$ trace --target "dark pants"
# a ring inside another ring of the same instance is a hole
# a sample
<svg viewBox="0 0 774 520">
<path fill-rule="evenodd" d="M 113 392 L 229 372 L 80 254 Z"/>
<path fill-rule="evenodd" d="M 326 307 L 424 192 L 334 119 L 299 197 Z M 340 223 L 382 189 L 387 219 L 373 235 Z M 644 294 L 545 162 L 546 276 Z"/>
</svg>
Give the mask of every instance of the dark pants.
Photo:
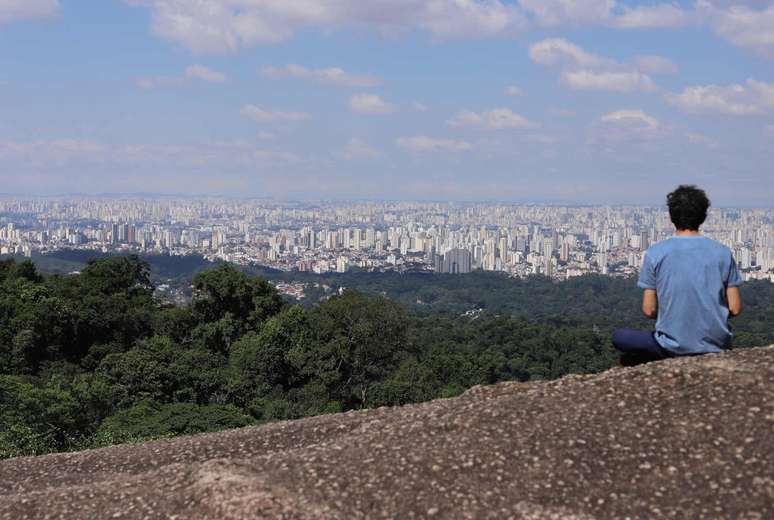
<svg viewBox="0 0 774 520">
<path fill-rule="evenodd" d="M 653 332 L 644 331 L 632 329 L 616 329 L 613 334 L 612 339 L 613 345 L 621 354 L 621 364 L 628 366 L 674 357 L 674 354 L 661 347 L 655 339 Z"/>
</svg>

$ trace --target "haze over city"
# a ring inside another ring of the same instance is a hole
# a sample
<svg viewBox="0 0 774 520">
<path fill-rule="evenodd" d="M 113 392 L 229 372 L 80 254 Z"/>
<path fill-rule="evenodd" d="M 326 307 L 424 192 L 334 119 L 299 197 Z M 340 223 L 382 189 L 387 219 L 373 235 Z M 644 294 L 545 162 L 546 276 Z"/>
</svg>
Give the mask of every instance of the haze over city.
<svg viewBox="0 0 774 520">
<path fill-rule="evenodd" d="M 0 4 L 0 192 L 14 195 L 161 193 L 339 200 L 362 199 L 661 204 L 665 193 L 681 182 L 705 187 L 716 206 L 771 206 L 774 151 L 774 3 L 767 1 L 626 2 L 610 0 L 358 1 L 143 0 L 80 2 L 73 0 L 2 0 Z"/>
</svg>

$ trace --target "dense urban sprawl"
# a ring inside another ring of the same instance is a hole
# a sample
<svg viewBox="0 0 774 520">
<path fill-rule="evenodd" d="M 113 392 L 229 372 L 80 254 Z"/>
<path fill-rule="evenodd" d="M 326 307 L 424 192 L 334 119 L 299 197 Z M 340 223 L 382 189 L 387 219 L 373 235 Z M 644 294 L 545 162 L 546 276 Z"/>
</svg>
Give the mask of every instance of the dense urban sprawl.
<svg viewBox="0 0 774 520">
<path fill-rule="evenodd" d="M 590 273 L 624 276 L 637 272 L 648 245 L 672 236 L 674 229 L 663 207 L 601 206 L 512 205 L 492 203 L 380 202 L 321 203 L 260 200 L 159 198 L 70 198 L 0 198 L 0 254 L 38 255 L 62 249 L 93 249 L 109 252 L 129 251 L 183 255 L 198 253 L 211 260 L 224 260 L 243 265 L 253 263 L 287 271 L 345 272 L 354 267 L 370 270 L 422 270 L 449 273 L 466 273 L 476 269 L 505 272 L 520 277 L 538 273 L 559 280 Z M 713 208 L 703 233 L 731 247 L 745 279 L 774 279 L 774 209 Z"/>
</svg>

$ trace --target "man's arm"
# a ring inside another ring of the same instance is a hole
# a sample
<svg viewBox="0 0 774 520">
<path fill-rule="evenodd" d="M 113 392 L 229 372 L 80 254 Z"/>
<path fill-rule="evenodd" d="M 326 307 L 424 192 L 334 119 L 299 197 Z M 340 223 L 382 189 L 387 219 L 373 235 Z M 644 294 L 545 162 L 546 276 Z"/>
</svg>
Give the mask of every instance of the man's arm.
<svg viewBox="0 0 774 520">
<path fill-rule="evenodd" d="M 652 289 L 645 289 L 643 294 L 642 309 L 643 313 L 649 318 L 656 319 L 658 315 L 658 300 L 656 291 Z"/>
<path fill-rule="evenodd" d="M 726 301 L 728 308 L 730 317 L 738 316 L 742 311 L 742 305 L 739 287 L 742 283 L 742 279 L 737 265 L 732 253 L 730 256 L 728 275 L 726 281 Z"/>
<path fill-rule="evenodd" d="M 741 296 L 740 292 L 739 287 L 735 286 L 733 287 L 728 287 L 726 291 L 726 298 L 729 311 L 730 317 L 735 317 L 739 315 L 742 311 L 742 307 Z"/>
<path fill-rule="evenodd" d="M 644 256 L 637 285 L 644 290 L 642 305 L 642 312 L 649 318 L 656 319 L 658 314 L 658 302 L 656 290 L 657 285 L 656 274 L 656 270 L 651 257 L 651 249 L 649 249 Z"/>
</svg>

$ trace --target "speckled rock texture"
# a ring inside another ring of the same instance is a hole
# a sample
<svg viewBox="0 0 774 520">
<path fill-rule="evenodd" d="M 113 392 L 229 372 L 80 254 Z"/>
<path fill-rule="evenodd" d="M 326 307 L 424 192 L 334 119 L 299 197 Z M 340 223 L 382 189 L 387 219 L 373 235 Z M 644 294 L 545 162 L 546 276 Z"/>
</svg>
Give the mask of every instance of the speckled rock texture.
<svg viewBox="0 0 774 520">
<path fill-rule="evenodd" d="M 185 438 L 76 453 L 17 459 L 0 462 L 0 519 L 49 518 L 158 518 L 203 519 L 276 518 L 299 519 L 415 518 L 550 519 L 700 518 L 774 519 L 774 346 L 693 358 L 673 359 L 632 368 L 617 368 L 597 376 L 573 376 L 552 382 L 510 383 L 474 388 L 460 397 L 423 404 L 334 415 Z"/>
</svg>

